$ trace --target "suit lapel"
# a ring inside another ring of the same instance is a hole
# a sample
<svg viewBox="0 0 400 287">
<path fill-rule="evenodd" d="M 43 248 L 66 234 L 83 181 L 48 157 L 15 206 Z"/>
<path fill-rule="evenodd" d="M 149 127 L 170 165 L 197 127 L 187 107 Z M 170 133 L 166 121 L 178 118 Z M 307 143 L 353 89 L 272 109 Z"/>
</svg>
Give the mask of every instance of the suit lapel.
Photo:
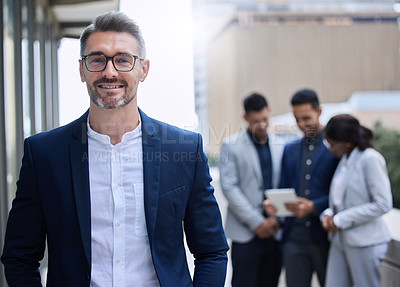
<svg viewBox="0 0 400 287">
<path fill-rule="evenodd" d="M 348 188 L 349 184 L 353 181 L 351 179 L 356 177 L 352 175 L 357 171 L 357 166 L 360 161 L 360 158 L 362 154 L 358 149 L 356 149 L 352 151 L 357 153 L 351 161 L 350 165 L 348 167 L 348 171 L 346 174 L 346 176 L 344 182 L 345 182 L 343 195 L 342 196 L 342 209 L 346 209 L 347 208 L 346 204 L 346 200 Z"/>
<path fill-rule="evenodd" d="M 87 121 L 88 111 L 81 118 L 77 120 L 73 130 L 72 140 L 69 146 L 72 174 L 72 179 L 75 198 L 75 201 L 79 224 L 85 253 L 89 266 L 91 266 L 91 216 L 90 193 L 89 177 L 88 156 L 87 129 Z"/>
<path fill-rule="evenodd" d="M 319 165 L 320 163 L 324 163 L 326 161 L 327 157 L 330 153 L 329 151 L 323 142 L 320 143 L 320 147 L 317 152 L 317 154 L 312 168 L 312 172 L 313 174 L 314 170 L 318 170 Z"/>
<path fill-rule="evenodd" d="M 244 139 L 244 143 L 242 152 L 243 154 L 247 154 L 247 159 L 255 174 L 257 179 L 261 186 L 263 186 L 264 185 L 261 171 L 261 165 L 257 152 L 256 148 L 250 137 L 250 136 L 247 131 L 243 133 Z"/>
<path fill-rule="evenodd" d="M 152 244 L 154 233 L 158 204 L 158 200 L 160 180 L 160 168 L 162 156 L 161 151 L 161 142 L 160 138 L 156 136 L 156 129 L 150 118 L 140 110 L 139 111 L 141 116 L 142 126 L 143 163 L 144 185 L 144 195 L 145 215 L 147 228 L 150 244 Z"/>
<path fill-rule="evenodd" d="M 296 192 L 299 185 L 300 177 L 300 171 L 302 167 L 301 164 L 302 155 L 303 143 L 304 138 L 302 138 L 298 140 L 298 141 L 295 145 L 293 151 L 294 151 L 293 154 L 289 155 L 294 159 L 296 166 L 296 168 L 292 168 L 291 170 L 293 173 L 293 178 L 295 178 L 295 186 Z"/>
</svg>

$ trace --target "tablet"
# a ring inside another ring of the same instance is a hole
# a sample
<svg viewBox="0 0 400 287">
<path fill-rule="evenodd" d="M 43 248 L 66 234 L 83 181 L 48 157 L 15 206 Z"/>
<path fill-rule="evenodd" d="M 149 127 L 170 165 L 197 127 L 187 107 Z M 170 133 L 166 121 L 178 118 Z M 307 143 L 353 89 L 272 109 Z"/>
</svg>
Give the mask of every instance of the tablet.
<svg viewBox="0 0 400 287">
<path fill-rule="evenodd" d="M 277 211 L 277 212 L 276 216 L 280 216 L 282 217 L 289 216 L 293 216 L 293 213 L 292 213 L 286 209 L 285 204 L 290 202 L 297 203 L 297 196 L 295 192 L 295 189 L 291 188 L 285 188 L 283 189 L 269 189 L 265 190 L 265 195 L 267 199 L 271 201 L 272 204 L 276 207 Z"/>
</svg>

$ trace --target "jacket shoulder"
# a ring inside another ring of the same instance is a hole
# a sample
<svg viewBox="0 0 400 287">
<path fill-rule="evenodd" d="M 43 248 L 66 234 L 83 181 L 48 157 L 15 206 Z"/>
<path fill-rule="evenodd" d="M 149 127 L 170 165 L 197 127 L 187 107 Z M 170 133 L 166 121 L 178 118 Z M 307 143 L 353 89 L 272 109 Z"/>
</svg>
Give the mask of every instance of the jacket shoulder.
<svg viewBox="0 0 400 287">
<path fill-rule="evenodd" d="M 195 146 L 197 147 L 200 143 L 202 146 L 202 138 L 199 133 L 183 129 L 175 126 L 146 116 L 146 117 L 142 123 L 143 127 L 144 133 L 151 136 L 154 136 L 160 139 L 162 145 L 166 145 L 173 149 L 178 149 L 184 147 Z M 175 148 L 171 147 L 175 145 Z"/>
<path fill-rule="evenodd" d="M 243 131 L 242 131 L 231 135 L 225 138 L 224 138 L 222 143 L 225 145 L 233 145 L 247 141 L 248 137 L 247 132 Z"/>
<path fill-rule="evenodd" d="M 80 136 L 84 133 L 86 133 L 87 125 L 87 112 L 79 118 L 70 123 L 53 129 L 48 131 L 38 133 L 27 138 L 30 143 L 42 143 L 49 144 L 57 142 L 65 142 L 66 137 L 74 135 L 76 136 Z"/>
<path fill-rule="evenodd" d="M 298 138 L 296 139 L 291 141 L 285 144 L 285 145 L 284 149 L 287 150 L 291 150 L 297 148 L 298 148 L 301 143 L 303 139 L 304 138 Z"/>
<path fill-rule="evenodd" d="M 298 138 L 297 138 L 291 141 L 286 144 L 288 146 L 292 146 L 301 144 L 301 142 L 302 142 L 304 138 L 302 137 Z"/>
<path fill-rule="evenodd" d="M 383 159 L 383 155 L 376 150 L 377 149 L 372 148 L 369 148 L 365 149 L 362 153 L 362 157 L 367 158 L 379 158 Z"/>
<path fill-rule="evenodd" d="M 386 161 L 383 155 L 373 148 L 368 148 L 361 152 L 360 161 L 365 162 L 368 164 L 373 161 L 378 162 L 382 162 L 380 163 L 386 164 Z"/>
</svg>

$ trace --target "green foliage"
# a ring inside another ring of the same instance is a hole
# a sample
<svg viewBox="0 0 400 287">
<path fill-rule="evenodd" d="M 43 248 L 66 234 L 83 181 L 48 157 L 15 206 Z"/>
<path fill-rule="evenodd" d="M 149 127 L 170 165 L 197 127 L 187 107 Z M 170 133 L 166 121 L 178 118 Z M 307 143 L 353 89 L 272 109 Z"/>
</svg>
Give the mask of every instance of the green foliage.
<svg viewBox="0 0 400 287">
<path fill-rule="evenodd" d="M 374 145 L 382 154 L 386 160 L 387 166 L 388 171 L 392 189 L 394 207 L 400 208 L 400 133 L 394 130 L 391 130 L 384 128 L 380 122 L 376 122 L 373 129 L 374 135 Z"/>
</svg>

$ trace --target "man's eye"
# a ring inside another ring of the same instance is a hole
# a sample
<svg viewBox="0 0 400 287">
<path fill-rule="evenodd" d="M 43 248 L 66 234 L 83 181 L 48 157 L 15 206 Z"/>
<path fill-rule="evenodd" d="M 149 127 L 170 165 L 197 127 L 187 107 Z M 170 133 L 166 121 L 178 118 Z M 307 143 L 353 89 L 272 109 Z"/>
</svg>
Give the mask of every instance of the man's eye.
<svg viewBox="0 0 400 287">
<path fill-rule="evenodd" d="M 104 57 L 90 57 L 89 62 L 93 64 L 104 63 L 105 59 L 104 61 Z"/>
<path fill-rule="evenodd" d="M 132 59 L 129 57 L 117 57 L 119 58 L 115 58 L 115 62 L 121 64 L 130 64 L 132 63 Z"/>
</svg>

